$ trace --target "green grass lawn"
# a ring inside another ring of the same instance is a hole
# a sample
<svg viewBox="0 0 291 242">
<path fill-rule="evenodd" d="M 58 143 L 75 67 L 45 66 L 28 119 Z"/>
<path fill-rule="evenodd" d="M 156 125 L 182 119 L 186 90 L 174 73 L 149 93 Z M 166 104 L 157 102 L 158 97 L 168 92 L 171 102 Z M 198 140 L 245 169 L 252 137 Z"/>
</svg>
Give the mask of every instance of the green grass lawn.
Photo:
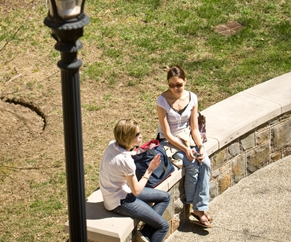
<svg viewBox="0 0 291 242">
<path fill-rule="evenodd" d="M 137 119 L 141 125 L 144 142 L 154 137 L 157 124 L 157 118 L 155 101 L 157 96 L 167 88 L 165 68 L 174 64 L 182 66 L 187 76 L 187 89 L 198 94 L 200 111 L 232 95 L 290 71 L 291 67 L 291 53 L 290 49 L 291 33 L 291 1 L 287 0 L 278 1 L 268 0 L 253 1 L 199 0 L 133 0 L 105 1 L 87 0 L 85 6 L 85 11 L 92 21 L 84 28 L 84 36 L 80 39 L 83 45 L 77 56 L 84 62 L 80 72 L 81 83 L 86 195 L 90 194 L 98 185 L 98 168 L 101 155 L 112 135 L 112 129 L 117 119 L 127 116 Z M 59 70 L 56 65 L 61 56 L 54 48 L 55 41 L 50 35 L 50 29 L 43 25 L 43 21 L 47 14 L 45 1 L 22 0 L 0 1 L 0 98 L 21 98 L 38 106 L 47 117 L 48 123 L 44 134 L 34 143 L 14 148 L 14 153 L 0 151 L 0 181 L 1 191 L 0 200 L 2 205 L 0 209 L 0 242 L 15 241 L 64 241 L 68 239 L 68 235 L 64 233 L 64 224 L 67 219 L 67 204 L 63 146 L 62 108 Z M 216 26 L 235 21 L 242 25 L 243 29 L 231 36 L 221 35 L 214 30 Z"/>
<path fill-rule="evenodd" d="M 289 41 L 291 36 L 290 19 L 290 2 L 284 1 L 229 1 L 155 1 L 89 1 L 86 10 L 91 19 L 91 24 L 86 27 L 83 43 L 87 41 L 91 44 L 97 45 L 102 54 L 100 59 L 93 63 L 88 63 L 84 69 L 85 75 L 98 81 L 105 78 L 110 83 L 115 83 L 119 77 L 118 73 L 138 79 L 142 82 L 148 76 L 153 76 L 163 67 L 178 63 L 185 69 L 190 83 L 201 96 L 212 96 L 215 101 L 243 90 L 290 70 L 290 54 Z M 232 36 L 224 36 L 213 31 L 216 25 L 235 21 L 244 26 L 243 30 Z M 202 102 L 202 109 L 210 104 Z"/>
</svg>

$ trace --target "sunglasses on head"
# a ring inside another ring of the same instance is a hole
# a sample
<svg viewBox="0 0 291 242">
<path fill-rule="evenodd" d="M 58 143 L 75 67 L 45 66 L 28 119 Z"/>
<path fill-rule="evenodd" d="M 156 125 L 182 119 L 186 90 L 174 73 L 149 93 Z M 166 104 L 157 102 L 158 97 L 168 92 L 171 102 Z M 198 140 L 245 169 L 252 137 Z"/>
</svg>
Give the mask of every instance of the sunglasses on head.
<svg viewBox="0 0 291 242">
<path fill-rule="evenodd" d="M 177 83 L 179 84 L 169 84 L 169 88 L 180 88 L 185 84 L 181 83 Z"/>
</svg>

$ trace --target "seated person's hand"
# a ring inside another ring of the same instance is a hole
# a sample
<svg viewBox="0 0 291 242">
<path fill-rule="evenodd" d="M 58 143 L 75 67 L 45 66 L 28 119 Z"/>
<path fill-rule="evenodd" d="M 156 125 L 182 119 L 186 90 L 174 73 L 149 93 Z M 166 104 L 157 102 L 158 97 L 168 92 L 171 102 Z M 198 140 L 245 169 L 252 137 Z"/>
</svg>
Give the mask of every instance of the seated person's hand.
<svg viewBox="0 0 291 242">
<path fill-rule="evenodd" d="M 196 158 L 198 162 L 202 163 L 202 162 L 204 159 L 205 158 L 204 153 L 204 147 L 201 147 L 198 154 L 198 157 Z"/>
<path fill-rule="evenodd" d="M 152 160 L 149 165 L 148 169 L 152 171 L 156 170 L 159 166 L 161 162 L 160 155 L 161 154 L 157 154 Z"/>
<path fill-rule="evenodd" d="M 191 161 L 195 159 L 193 158 L 195 158 L 193 154 L 193 150 L 190 148 L 188 148 L 186 152 L 185 151 L 187 158 Z"/>
</svg>

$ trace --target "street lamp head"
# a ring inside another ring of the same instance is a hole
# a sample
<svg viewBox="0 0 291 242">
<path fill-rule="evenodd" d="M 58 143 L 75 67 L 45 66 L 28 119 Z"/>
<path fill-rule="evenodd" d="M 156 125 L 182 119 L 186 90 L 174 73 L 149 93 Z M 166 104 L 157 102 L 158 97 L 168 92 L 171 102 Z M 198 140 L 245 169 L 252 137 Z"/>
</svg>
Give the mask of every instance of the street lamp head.
<svg viewBox="0 0 291 242">
<path fill-rule="evenodd" d="M 85 0 L 49 0 L 49 10 L 47 16 L 44 21 L 44 24 L 52 29 L 52 37 L 59 42 L 63 42 L 67 43 L 69 42 L 74 43 L 77 39 L 83 35 L 83 27 L 89 23 L 90 19 L 84 12 L 84 8 Z"/>
<path fill-rule="evenodd" d="M 77 18 L 82 12 L 83 14 L 85 0 L 49 0 L 49 16 L 54 19 L 58 21 L 63 20 L 67 20 Z"/>
<path fill-rule="evenodd" d="M 66 30 L 81 28 L 88 24 L 90 20 L 89 20 L 88 16 L 84 13 L 84 8 L 85 0 L 48 0 L 49 2 L 49 10 L 47 16 L 44 21 L 45 25 L 53 29 Z"/>
</svg>

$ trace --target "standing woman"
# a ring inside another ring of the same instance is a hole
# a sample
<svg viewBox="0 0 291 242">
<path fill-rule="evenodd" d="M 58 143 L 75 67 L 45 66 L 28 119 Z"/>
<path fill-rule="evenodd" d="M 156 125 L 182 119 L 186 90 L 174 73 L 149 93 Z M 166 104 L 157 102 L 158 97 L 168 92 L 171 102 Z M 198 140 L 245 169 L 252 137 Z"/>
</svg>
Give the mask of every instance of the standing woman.
<svg viewBox="0 0 291 242">
<path fill-rule="evenodd" d="M 142 178 L 138 181 L 135 173 L 136 167 L 133 159 L 131 156 L 131 151 L 134 146 L 138 146 L 142 143 L 142 138 L 138 124 L 134 120 L 128 119 L 121 119 L 116 123 L 114 130 L 115 140 L 110 142 L 103 155 L 101 163 L 99 178 L 99 182 L 104 201 L 104 205 L 106 209 L 120 215 L 128 216 L 143 221 L 145 224 L 142 230 L 136 232 L 140 241 L 146 241 L 161 242 L 167 233 L 169 226 L 167 222 L 162 216 L 170 201 L 170 195 L 166 192 L 146 187 L 145 186 L 152 172 L 161 164 L 160 155 L 156 155 L 150 163 L 148 168 Z M 153 207 L 149 206 L 148 203 L 154 203 Z"/>
<path fill-rule="evenodd" d="M 157 109 L 159 121 L 158 133 L 158 137 L 160 141 L 165 139 L 179 150 L 173 156 L 174 159 L 181 159 L 185 168 L 185 184 L 186 204 L 193 204 L 193 211 L 190 213 L 199 221 L 199 225 L 206 227 L 211 227 L 212 219 L 208 213 L 209 195 L 209 184 L 211 165 L 210 160 L 202 143 L 201 136 L 198 127 L 198 100 L 196 95 L 192 92 L 185 90 L 186 78 L 184 71 L 180 66 L 176 65 L 169 69 L 167 76 L 169 89 L 157 97 Z M 195 147 L 186 147 L 183 143 L 176 135 L 190 126 L 192 137 L 195 143 Z"/>
</svg>

